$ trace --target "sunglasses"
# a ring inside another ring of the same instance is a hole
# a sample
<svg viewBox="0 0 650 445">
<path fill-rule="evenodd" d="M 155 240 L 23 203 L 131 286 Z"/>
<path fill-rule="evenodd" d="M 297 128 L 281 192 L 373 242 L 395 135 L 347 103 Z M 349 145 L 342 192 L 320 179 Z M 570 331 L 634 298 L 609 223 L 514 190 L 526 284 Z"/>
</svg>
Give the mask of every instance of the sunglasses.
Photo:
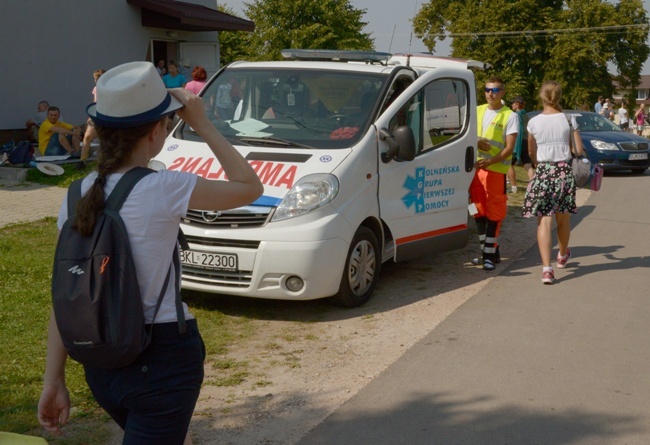
<svg viewBox="0 0 650 445">
<path fill-rule="evenodd" d="M 485 93 L 490 93 L 496 94 L 503 90 L 502 89 L 502 88 L 495 87 L 493 88 L 485 88 Z"/>
</svg>

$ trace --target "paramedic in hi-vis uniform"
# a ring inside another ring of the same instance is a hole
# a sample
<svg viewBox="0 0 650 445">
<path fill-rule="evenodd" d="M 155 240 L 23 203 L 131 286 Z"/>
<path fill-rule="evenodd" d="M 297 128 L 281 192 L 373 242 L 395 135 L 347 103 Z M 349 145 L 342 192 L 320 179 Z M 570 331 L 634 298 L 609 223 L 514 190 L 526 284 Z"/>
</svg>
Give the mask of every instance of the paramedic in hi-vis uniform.
<svg viewBox="0 0 650 445">
<path fill-rule="evenodd" d="M 476 207 L 477 212 L 474 216 L 477 226 L 482 254 L 481 258 L 475 259 L 473 263 L 478 264 L 482 263 L 484 270 L 495 270 L 495 264 L 500 262 L 500 256 L 498 248 L 498 237 L 502 220 L 507 216 L 506 178 L 515 144 L 519 127 L 519 116 L 503 104 L 502 100 L 505 94 L 504 82 L 498 77 L 490 77 L 486 83 L 485 94 L 487 104 L 479 106 L 477 111 L 478 125 L 478 144 L 476 170 L 469 192 L 471 201 Z"/>
</svg>

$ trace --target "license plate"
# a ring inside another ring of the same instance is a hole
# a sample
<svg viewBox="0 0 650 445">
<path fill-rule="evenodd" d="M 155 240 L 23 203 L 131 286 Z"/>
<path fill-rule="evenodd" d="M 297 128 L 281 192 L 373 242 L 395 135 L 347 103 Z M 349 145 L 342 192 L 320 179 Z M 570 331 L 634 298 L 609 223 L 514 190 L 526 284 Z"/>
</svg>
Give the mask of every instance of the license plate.
<svg viewBox="0 0 650 445">
<path fill-rule="evenodd" d="M 232 271 L 237 271 L 238 267 L 238 259 L 237 254 L 214 253 L 188 250 L 181 250 L 181 263 L 189 265 L 209 269 Z"/>
<path fill-rule="evenodd" d="M 646 153 L 634 153 L 629 155 L 629 160 L 647 160 L 648 158 L 648 154 Z"/>
</svg>

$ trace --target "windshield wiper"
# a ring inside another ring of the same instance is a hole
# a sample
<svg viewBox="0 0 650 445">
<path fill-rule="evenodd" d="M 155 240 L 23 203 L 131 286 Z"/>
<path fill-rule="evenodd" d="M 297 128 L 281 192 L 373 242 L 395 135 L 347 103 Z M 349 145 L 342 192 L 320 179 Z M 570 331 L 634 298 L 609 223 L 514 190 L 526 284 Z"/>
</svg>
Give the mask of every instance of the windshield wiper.
<svg viewBox="0 0 650 445">
<path fill-rule="evenodd" d="M 303 148 L 314 149 L 314 147 L 307 145 L 275 137 L 265 137 L 243 136 L 236 136 L 236 140 L 251 144 L 258 144 L 270 146 L 295 147 Z"/>
<path fill-rule="evenodd" d="M 193 128 L 187 124 L 183 124 L 182 129 L 182 133 L 186 133 L 193 136 L 192 140 L 203 141 L 203 140 Z M 222 128 L 221 133 L 232 145 L 239 143 L 241 145 L 252 145 L 247 141 L 241 140 L 222 131 Z"/>
</svg>

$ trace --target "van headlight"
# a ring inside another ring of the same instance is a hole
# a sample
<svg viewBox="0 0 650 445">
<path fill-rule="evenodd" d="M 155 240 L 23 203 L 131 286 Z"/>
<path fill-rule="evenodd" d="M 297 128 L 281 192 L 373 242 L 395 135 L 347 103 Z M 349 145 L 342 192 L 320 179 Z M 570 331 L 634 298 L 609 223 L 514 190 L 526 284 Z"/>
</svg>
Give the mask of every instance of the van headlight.
<svg viewBox="0 0 650 445">
<path fill-rule="evenodd" d="M 322 207 L 332 201 L 337 195 L 339 188 L 339 184 L 338 180 L 334 175 L 328 174 L 314 174 L 303 177 L 295 184 L 282 201 L 275 211 L 272 221 L 279 221 L 284 220 L 305 214 Z"/>
</svg>

